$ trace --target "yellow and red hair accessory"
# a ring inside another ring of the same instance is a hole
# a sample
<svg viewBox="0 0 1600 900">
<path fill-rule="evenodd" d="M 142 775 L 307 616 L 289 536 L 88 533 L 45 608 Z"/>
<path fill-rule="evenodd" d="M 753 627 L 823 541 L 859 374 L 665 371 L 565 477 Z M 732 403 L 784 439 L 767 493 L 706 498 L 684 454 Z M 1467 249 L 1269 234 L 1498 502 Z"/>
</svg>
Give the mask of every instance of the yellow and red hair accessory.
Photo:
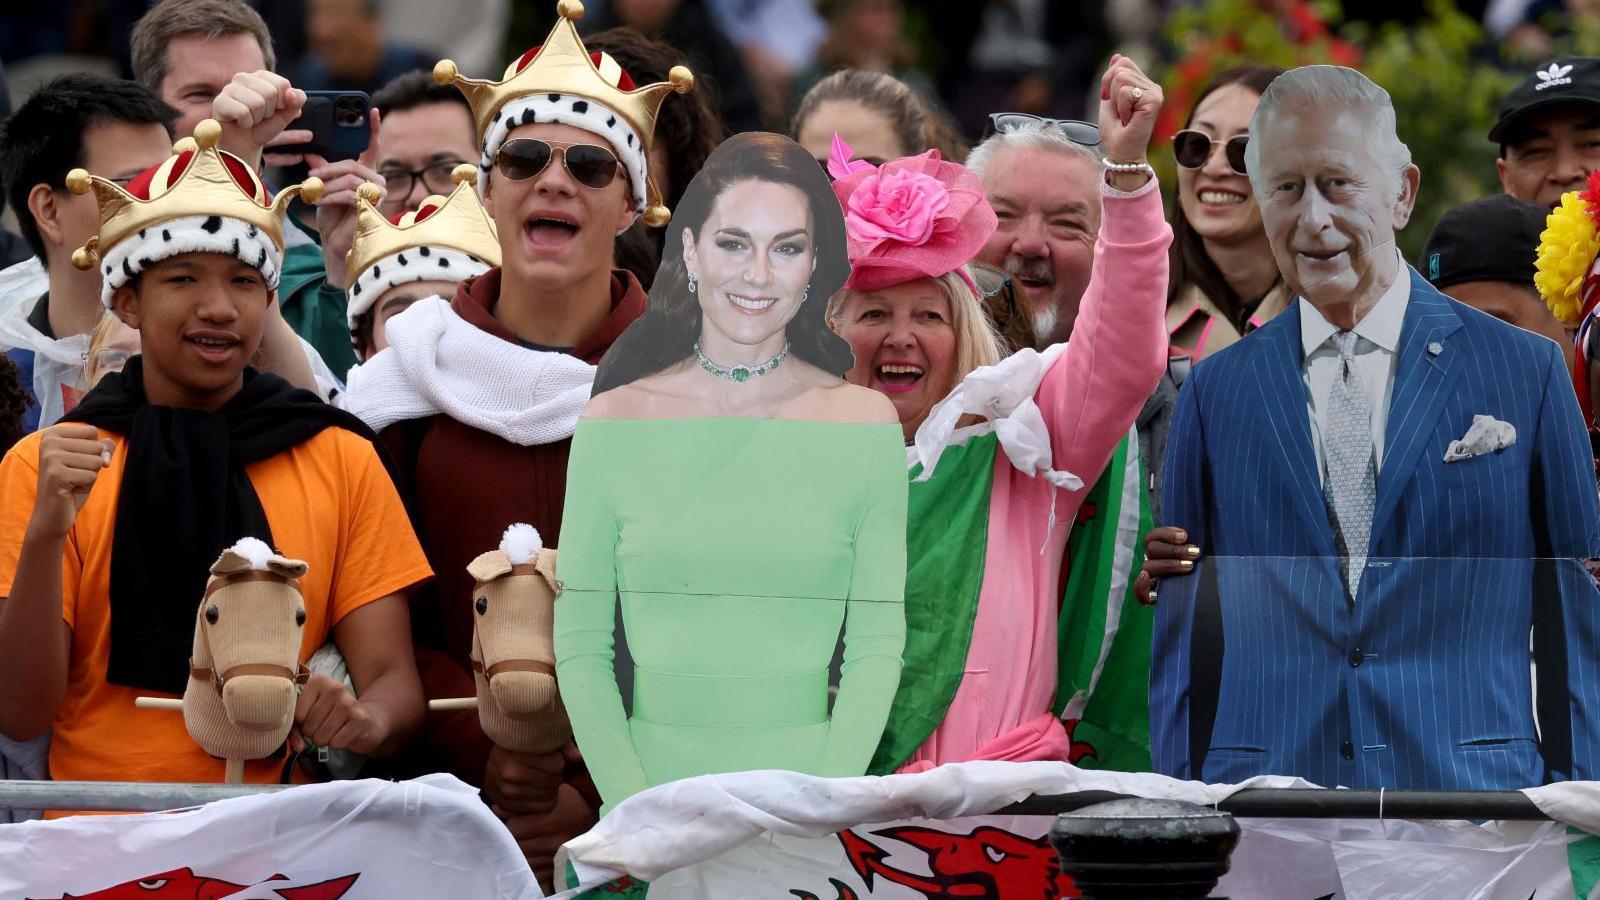
<svg viewBox="0 0 1600 900">
<path fill-rule="evenodd" d="M 1558 207 L 1549 214 L 1537 251 L 1535 285 L 1553 315 L 1564 324 L 1575 327 L 1593 307 L 1596 296 L 1589 273 L 1600 253 L 1600 171 L 1591 174 L 1586 189 L 1564 194 Z"/>
</svg>

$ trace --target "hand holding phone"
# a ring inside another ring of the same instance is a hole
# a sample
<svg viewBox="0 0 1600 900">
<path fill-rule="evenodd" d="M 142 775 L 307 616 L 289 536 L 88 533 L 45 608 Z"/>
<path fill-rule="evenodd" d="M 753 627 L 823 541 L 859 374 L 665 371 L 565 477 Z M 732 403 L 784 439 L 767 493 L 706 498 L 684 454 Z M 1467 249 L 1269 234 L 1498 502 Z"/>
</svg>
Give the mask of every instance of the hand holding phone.
<svg viewBox="0 0 1600 900">
<path fill-rule="evenodd" d="M 370 96 L 360 91 L 307 91 L 298 117 L 288 124 L 293 129 L 310 134 L 310 139 L 302 142 L 271 146 L 275 153 L 302 156 L 317 155 L 330 162 L 354 159 L 367 149 L 373 137 L 369 126 Z"/>
<path fill-rule="evenodd" d="M 356 216 L 356 195 L 362 184 L 370 182 L 382 188 L 384 178 L 375 170 L 378 148 L 376 140 L 372 139 L 365 150 L 355 159 L 330 160 L 315 153 L 307 153 L 304 158 L 309 169 L 307 173 L 324 181 L 323 195 L 316 203 L 316 226 L 321 238 L 328 284 L 345 288 L 345 257 L 353 239 Z M 379 134 L 380 116 L 378 110 L 372 109 L 368 112 L 369 134 Z"/>
</svg>

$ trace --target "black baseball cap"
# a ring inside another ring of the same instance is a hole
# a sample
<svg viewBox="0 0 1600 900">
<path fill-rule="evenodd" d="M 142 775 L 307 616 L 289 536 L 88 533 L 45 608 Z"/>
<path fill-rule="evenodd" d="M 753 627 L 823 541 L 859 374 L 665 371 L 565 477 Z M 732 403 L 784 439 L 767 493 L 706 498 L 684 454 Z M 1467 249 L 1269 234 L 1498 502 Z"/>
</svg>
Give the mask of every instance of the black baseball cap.
<svg viewBox="0 0 1600 900">
<path fill-rule="evenodd" d="M 1540 66 L 1507 95 L 1499 110 L 1497 120 L 1489 134 L 1489 141 L 1504 144 L 1508 134 L 1531 113 L 1552 106 L 1570 103 L 1594 105 L 1600 113 L 1600 57 L 1578 56 L 1562 56 Z"/>
<path fill-rule="evenodd" d="M 1455 207 L 1441 216 L 1427 240 L 1423 253 L 1423 274 L 1437 288 L 1478 281 L 1501 281 L 1533 286 L 1537 250 L 1549 211 L 1542 207 L 1502 193 Z"/>
</svg>

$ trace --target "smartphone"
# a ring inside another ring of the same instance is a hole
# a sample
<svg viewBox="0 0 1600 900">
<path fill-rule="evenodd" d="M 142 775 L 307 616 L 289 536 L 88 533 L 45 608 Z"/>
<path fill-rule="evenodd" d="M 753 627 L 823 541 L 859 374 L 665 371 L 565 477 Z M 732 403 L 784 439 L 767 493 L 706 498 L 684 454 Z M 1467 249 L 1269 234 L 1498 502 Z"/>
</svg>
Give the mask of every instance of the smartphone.
<svg viewBox="0 0 1600 900">
<path fill-rule="evenodd" d="M 371 98 L 364 91 L 306 91 L 307 99 L 299 116 L 287 128 L 311 130 L 313 136 L 309 142 L 271 148 L 272 152 L 320 155 L 329 161 L 357 158 L 367 148 L 371 140 L 370 123 Z"/>
</svg>

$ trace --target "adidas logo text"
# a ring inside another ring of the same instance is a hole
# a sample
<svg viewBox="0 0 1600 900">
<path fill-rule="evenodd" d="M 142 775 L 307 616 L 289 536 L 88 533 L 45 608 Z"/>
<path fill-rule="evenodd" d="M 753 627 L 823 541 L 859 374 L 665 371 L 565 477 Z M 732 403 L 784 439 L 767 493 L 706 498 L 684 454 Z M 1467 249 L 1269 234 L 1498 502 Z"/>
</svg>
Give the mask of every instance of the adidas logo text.
<svg viewBox="0 0 1600 900">
<path fill-rule="evenodd" d="M 1548 88 L 1572 84 L 1572 79 L 1568 77 L 1573 67 L 1569 65 L 1563 65 L 1556 63 L 1551 63 L 1547 69 L 1537 70 L 1535 74 L 1540 83 L 1534 86 L 1536 91 L 1542 91 Z"/>
</svg>

